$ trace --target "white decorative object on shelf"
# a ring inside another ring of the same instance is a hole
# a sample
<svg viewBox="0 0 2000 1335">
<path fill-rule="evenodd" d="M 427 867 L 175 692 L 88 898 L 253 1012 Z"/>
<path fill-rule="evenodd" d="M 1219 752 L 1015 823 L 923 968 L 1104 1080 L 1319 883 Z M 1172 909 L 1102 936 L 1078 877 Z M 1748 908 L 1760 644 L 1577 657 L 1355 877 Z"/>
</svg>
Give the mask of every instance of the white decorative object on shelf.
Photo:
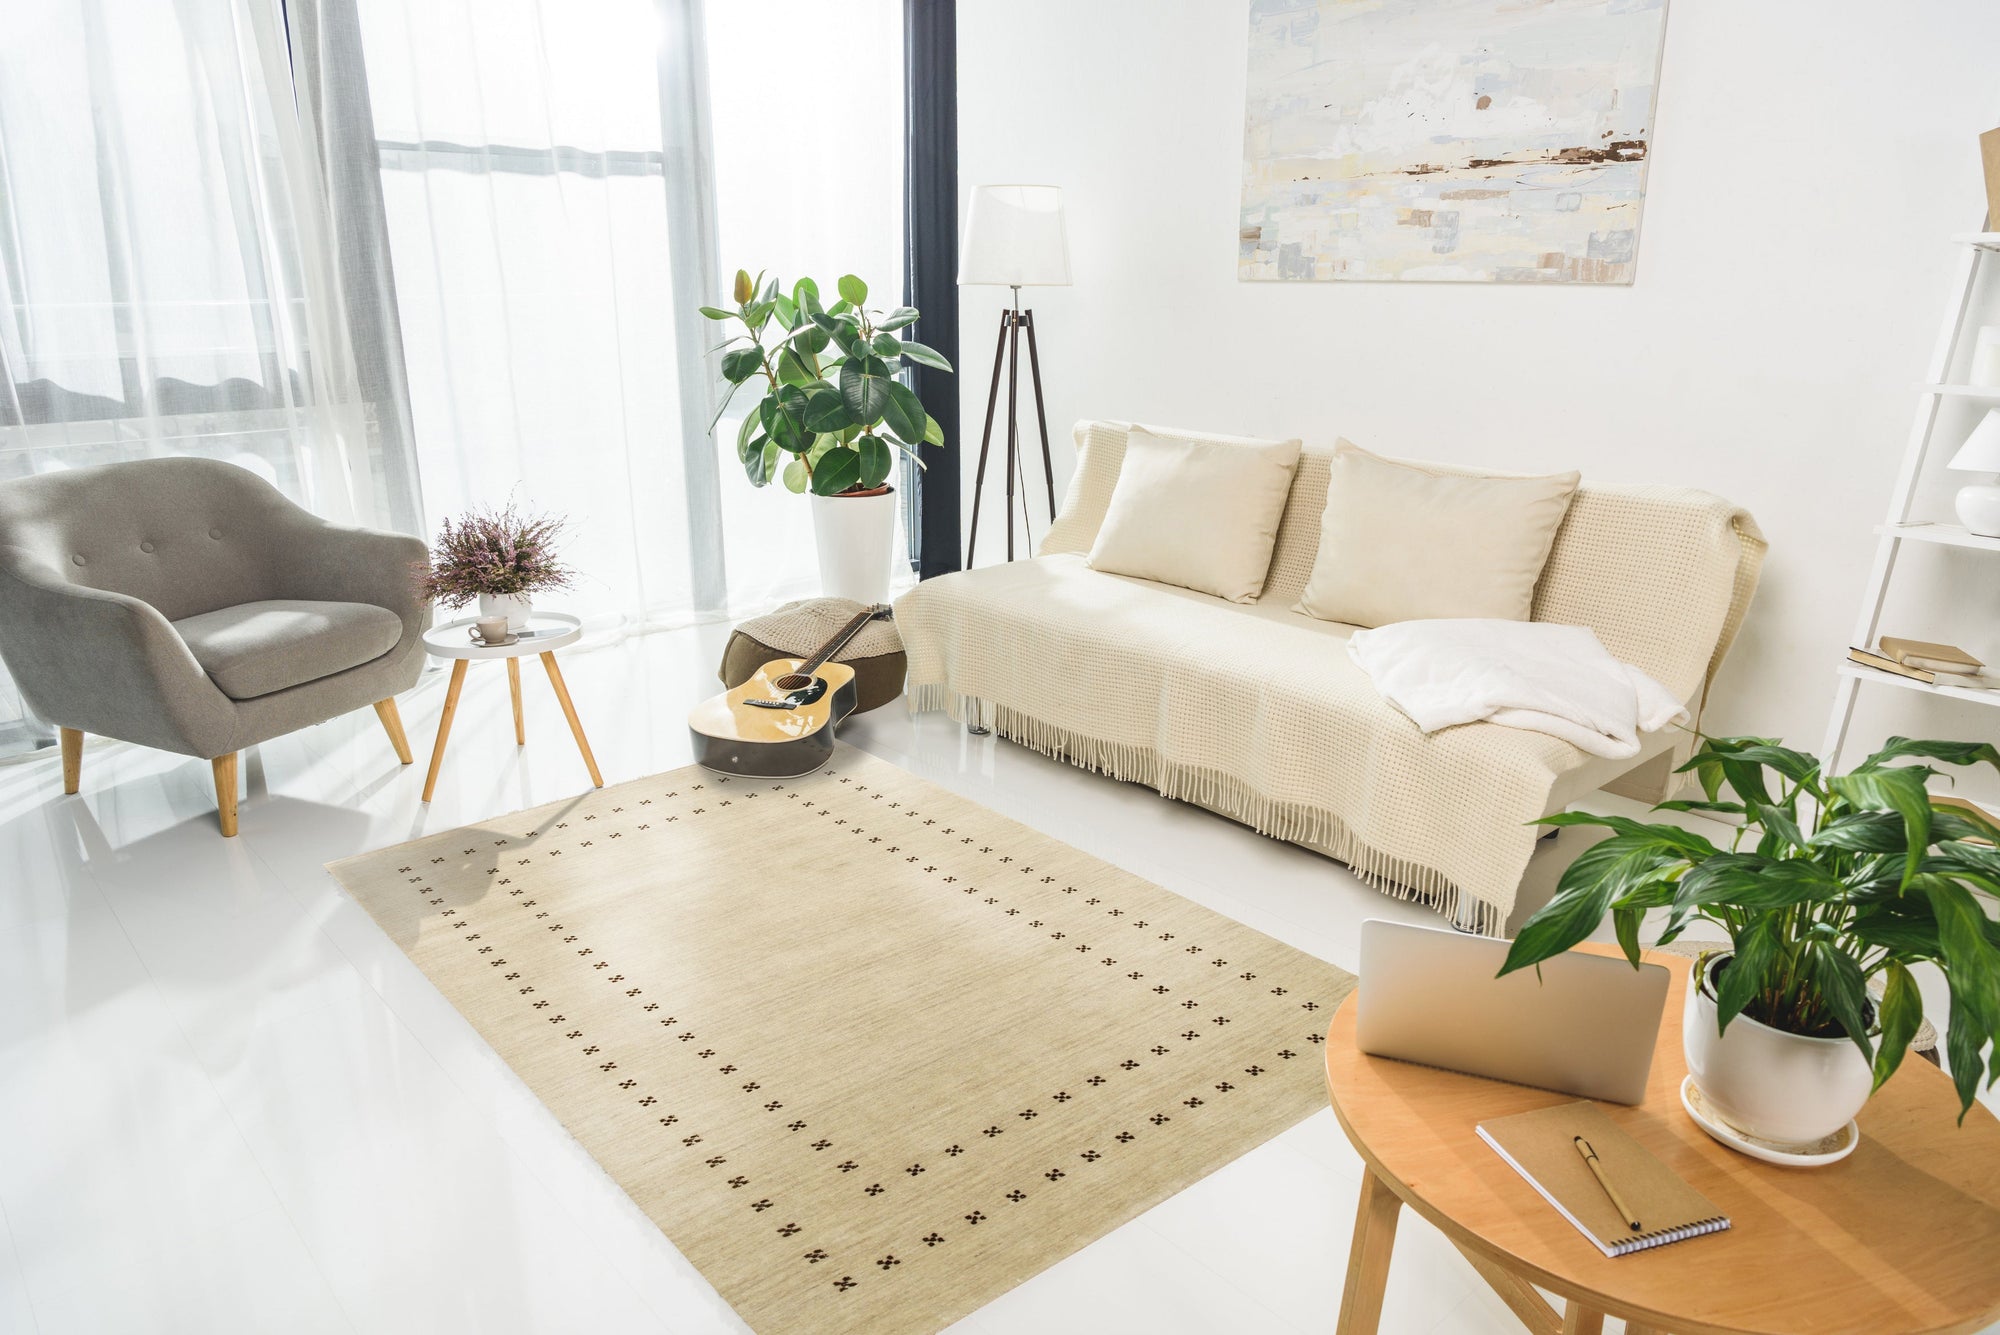
<svg viewBox="0 0 2000 1335">
<path fill-rule="evenodd" d="M 1951 470 L 2000 475 L 2000 410 L 1990 410 L 1946 466 Z M 2000 485 L 1990 482 L 1970 484 L 1960 489 L 1955 500 L 1956 511 L 1965 528 L 1974 535 L 2000 538 Z M 1981 330 L 1982 341 L 1989 330 Z"/>
<path fill-rule="evenodd" d="M 1970 384 L 1983 387 L 2000 387 L 2000 325 L 1987 325 L 1979 328 L 1969 373 Z"/>
</svg>

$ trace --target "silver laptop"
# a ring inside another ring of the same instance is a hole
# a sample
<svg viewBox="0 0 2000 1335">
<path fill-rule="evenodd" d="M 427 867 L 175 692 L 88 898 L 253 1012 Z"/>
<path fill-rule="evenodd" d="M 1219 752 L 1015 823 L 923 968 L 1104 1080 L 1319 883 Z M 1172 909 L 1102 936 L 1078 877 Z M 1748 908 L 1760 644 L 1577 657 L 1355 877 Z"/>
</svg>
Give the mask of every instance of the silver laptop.
<svg viewBox="0 0 2000 1335">
<path fill-rule="evenodd" d="M 1643 964 L 1635 971 L 1626 960 L 1569 952 L 1529 968 L 1496 978 L 1510 946 L 1506 940 L 1372 919 L 1362 923 L 1356 1040 L 1362 1052 L 1628 1105 L 1643 1101 L 1670 977 L 1661 965 Z"/>
</svg>

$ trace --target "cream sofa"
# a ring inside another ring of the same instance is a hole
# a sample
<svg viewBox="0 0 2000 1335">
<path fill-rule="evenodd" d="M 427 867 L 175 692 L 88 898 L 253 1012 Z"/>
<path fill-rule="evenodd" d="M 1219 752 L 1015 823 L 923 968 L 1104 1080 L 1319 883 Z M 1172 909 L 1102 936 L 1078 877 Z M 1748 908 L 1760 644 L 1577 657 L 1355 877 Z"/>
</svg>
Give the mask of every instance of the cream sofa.
<svg viewBox="0 0 2000 1335">
<path fill-rule="evenodd" d="M 1693 740 L 1685 730 L 1655 734 L 1637 758 L 1606 762 L 1550 736 L 1480 722 L 1427 735 L 1384 701 L 1343 650 L 1352 628 L 1293 612 L 1316 555 L 1329 478 L 1329 451 L 1307 449 L 1289 491 L 1264 592 L 1256 603 L 1238 604 L 1181 588 L 1092 570 L 1085 561 L 1117 479 L 1130 424 L 1084 421 L 1074 429 L 1079 461 L 1064 508 L 1034 558 L 926 580 L 897 602 L 912 710 L 943 711 L 1052 756 L 1156 789 L 1339 859 L 1386 893 L 1428 901 L 1463 925 L 1494 931 L 1506 923 L 1540 831 L 1528 823 L 1609 784 L 1638 796 L 1660 797 Z M 1535 592 L 1533 619 L 1590 626 L 1612 653 L 1647 670 L 1698 712 L 1754 591 L 1765 543 L 1748 515 L 1706 492 L 1667 487 L 1585 485 L 1577 491 Z M 1156 435 L 1200 439 L 1197 433 L 1148 427 Z"/>
</svg>

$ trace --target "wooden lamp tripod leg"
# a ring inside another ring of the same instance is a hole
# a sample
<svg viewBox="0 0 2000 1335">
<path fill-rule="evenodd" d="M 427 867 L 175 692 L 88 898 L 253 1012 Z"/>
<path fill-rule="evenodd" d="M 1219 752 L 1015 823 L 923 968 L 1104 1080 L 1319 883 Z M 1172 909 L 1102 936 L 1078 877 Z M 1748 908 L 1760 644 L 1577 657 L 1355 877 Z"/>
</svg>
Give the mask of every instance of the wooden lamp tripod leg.
<svg viewBox="0 0 2000 1335">
<path fill-rule="evenodd" d="M 1011 313 L 1003 310 L 994 358 L 993 373 L 975 478 L 975 488 L 965 566 L 969 569 L 973 566 L 984 481 L 996 409 L 1003 362 L 1011 320 Z"/>
<path fill-rule="evenodd" d="M 1005 465 L 1007 529 L 1006 548 L 1008 562 L 1015 560 L 1014 533 L 1012 525 L 1012 508 L 1015 492 L 1015 480 L 1019 467 L 1018 389 L 1020 313 L 1019 308 L 1019 287 L 1014 289 L 1014 306 L 1008 326 L 1008 387 L 1006 457 Z"/>
<path fill-rule="evenodd" d="M 1021 319 L 1026 331 L 1031 374 L 1049 507 L 1049 515 L 1052 525 L 1056 516 L 1056 500 L 1054 494 L 1052 460 L 1042 387 L 1039 372 L 1039 358 L 1032 310 L 1022 313 Z"/>
</svg>

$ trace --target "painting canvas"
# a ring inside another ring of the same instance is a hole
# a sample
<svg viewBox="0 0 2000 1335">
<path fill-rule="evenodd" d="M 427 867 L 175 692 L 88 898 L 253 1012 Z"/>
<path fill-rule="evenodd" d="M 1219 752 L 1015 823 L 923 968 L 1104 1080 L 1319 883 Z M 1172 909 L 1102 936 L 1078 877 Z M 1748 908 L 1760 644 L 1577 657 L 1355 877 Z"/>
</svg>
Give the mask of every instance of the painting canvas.
<svg viewBox="0 0 2000 1335">
<path fill-rule="evenodd" d="M 1239 272 L 1242 279 L 1512 282 L 1619 284 L 1633 281 L 1666 0 L 1255 0 L 1251 10 Z"/>
</svg>

